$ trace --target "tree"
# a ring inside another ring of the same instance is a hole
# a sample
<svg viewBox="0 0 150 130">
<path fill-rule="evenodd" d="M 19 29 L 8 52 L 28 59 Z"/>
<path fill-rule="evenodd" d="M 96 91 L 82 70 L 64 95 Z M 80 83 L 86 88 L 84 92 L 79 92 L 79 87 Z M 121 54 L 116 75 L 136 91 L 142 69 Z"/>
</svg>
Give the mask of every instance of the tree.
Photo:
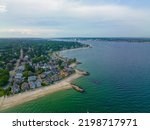
<svg viewBox="0 0 150 130">
<path fill-rule="evenodd" d="M 43 68 L 39 68 L 36 72 L 37 75 L 43 73 L 45 70 Z"/>
<path fill-rule="evenodd" d="M 62 66 L 59 66 L 59 69 L 62 70 L 64 69 L 64 66 L 60 65 Z"/>
<path fill-rule="evenodd" d="M 0 69 L 0 86 L 3 86 L 7 84 L 9 79 L 9 71 L 5 69 Z"/>
<path fill-rule="evenodd" d="M 69 65 L 73 63 L 76 63 L 77 59 L 76 61 L 76 58 L 72 58 L 74 59 L 69 59 L 68 63 Z"/>
<path fill-rule="evenodd" d="M 27 78 L 33 74 L 31 71 L 25 71 L 24 73 L 23 71 L 23 75 L 26 79 Z"/>
<path fill-rule="evenodd" d="M 40 84 L 44 87 L 48 85 L 47 84 L 43 82 Z"/>
<path fill-rule="evenodd" d="M 61 66 L 63 62 L 63 61 L 59 59 L 58 61 L 58 65 Z"/>
<path fill-rule="evenodd" d="M 73 58 L 73 59 L 74 64 L 77 60 L 76 58 Z"/>
<path fill-rule="evenodd" d="M 0 67 L 3 68 L 5 67 L 5 65 L 1 60 L 0 62 Z"/>
<path fill-rule="evenodd" d="M 12 63 L 8 63 L 6 66 L 7 69 L 11 71 L 13 69 L 14 65 Z"/>
<path fill-rule="evenodd" d="M 1 86 L 0 89 L 0 97 L 4 96 L 5 94 L 5 92 L 3 88 Z"/>
<path fill-rule="evenodd" d="M 45 56 L 38 56 L 40 57 L 36 57 L 32 59 L 33 64 L 34 63 L 43 62 L 48 62 L 48 58 Z"/>
<path fill-rule="evenodd" d="M 35 69 L 29 64 L 25 64 L 25 70 L 28 71 L 35 72 Z"/>
<path fill-rule="evenodd" d="M 11 95 L 11 87 L 8 87 L 5 91 L 5 95 Z"/>
</svg>

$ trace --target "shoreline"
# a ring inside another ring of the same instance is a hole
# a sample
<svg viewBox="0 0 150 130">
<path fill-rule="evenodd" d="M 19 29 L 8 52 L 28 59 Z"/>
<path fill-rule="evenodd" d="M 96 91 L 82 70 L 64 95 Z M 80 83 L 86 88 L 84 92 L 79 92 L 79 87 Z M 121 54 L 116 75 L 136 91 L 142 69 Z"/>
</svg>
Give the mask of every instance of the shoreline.
<svg viewBox="0 0 150 130">
<path fill-rule="evenodd" d="M 72 89 L 72 85 L 71 82 L 74 81 L 74 80 L 79 78 L 85 76 L 85 72 L 84 71 L 80 71 L 76 69 L 75 70 L 76 72 L 68 77 L 62 80 L 61 81 L 54 84 L 46 87 L 40 88 L 33 90 L 18 94 L 12 96 L 0 97 L 0 111 L 10 108 L 17 106 L 22 104 L 39 98 L 47 95 L 52 94 L 59 91 L 63 91 L 65 90 Z"/>
<path fill-rule="evenodd" d="M 63 79 L 62 80 L 48 86 L 34 89 L 35 90 L 30 90 L 25 92 L 10 96 L 6 96 L 0 97 L 0 114 L 1 112 L 1 111 L 17 106 L 27 102 L 32 101 L 45 96 L 48 95 L 52 94 L 56 92 L 62 91 L 70 89 L 74 89 L 74 87 L 80 89 L 80 87 L 72 84 L 72 80 L 73 81 L 81 77 L 85 76 L 89 73 L 82 70 L 76 69 L 76 65 L 77 67 L 78 63 L 73 63 L 73 64 L 69 66 L 75 69 L 75 73 Z M 88 49 L 92 47 L 90 45 L 89 47 L 85 47 L 70 49 L 68 51 L 68 49 L 57 52 L 59 57 L 61 58 L 64 56 L 60 55 L 61 52 L 77 50 L 84 49 Z"/>
<path fill-rule="evenodd" d="M 59 53 L 63 52 L 62 53 L 64 52 L 73 51 L 86 49 L 92 48 L 92 46 L 90 45 L 87 47 L 82 47 L 70 49 L 67 49 L 59 51 Z"/>
</svg>

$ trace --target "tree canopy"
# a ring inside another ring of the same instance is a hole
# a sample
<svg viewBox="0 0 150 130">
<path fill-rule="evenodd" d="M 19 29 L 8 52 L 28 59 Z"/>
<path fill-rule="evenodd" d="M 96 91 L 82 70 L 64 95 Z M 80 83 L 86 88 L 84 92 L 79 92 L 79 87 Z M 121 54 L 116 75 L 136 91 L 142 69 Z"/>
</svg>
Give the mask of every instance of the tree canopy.
<svg viewBox="0 0 150 130">
<path fill-rule="evenodd" d="M 3 86 L 7 84 L 9 79 L 9 71 L 5 69 L 0 69 L 0 86 Z"/>
</svg>

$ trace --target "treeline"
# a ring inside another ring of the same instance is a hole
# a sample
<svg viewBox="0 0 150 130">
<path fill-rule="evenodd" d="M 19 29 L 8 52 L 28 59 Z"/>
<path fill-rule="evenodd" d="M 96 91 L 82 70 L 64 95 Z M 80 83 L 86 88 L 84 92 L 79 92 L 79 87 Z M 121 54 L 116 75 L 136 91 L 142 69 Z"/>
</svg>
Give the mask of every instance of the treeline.
<svg viewBox="0 0 150 130">
<path fill-rule="evenodd" d="M 28 55 L 30 55 L 30 57 L 36 57 L 36 58 L 41 56 L 42 55 L 48 55 L 49 52 L 52 51 L 50 52 L 56 51 L 60 51 L 64 49 L 68 49 L 75 48 L 84 47 L 85 45 L 86 44 L 82 44 L 78 42 L 70 42 L 58 41 L 54 41 L 43 39 L 36 40 L 34 39 L 31 40 L 31 39 L 24 42 L 26 46 L 24 49 L 24 52 L 27 52 Z"/>
<path fill-rule="evenodd" d="M 12 94 L 11 91 L 11 87 L 9 87 L 6 89 L 4 90 L 1 86 L 0 89 L 0 97 L 7 95 L 11 95 Z"/>
<path fill-rule="evenodd" d="M 0 66 L 3 66 L 4 65 L 3 62 L 7 63 L 8 62 L 14 58 L 15 59 L 19 58 L 20 54 L 20 48 L 23 48 L 24 52 L 30 54 L 32 57 L 37 56 L 39 56 L 38 57 L 42 55 L 47 54 L 47 51 L 59 51 L 63 49 L 66 49 L 75 48 L 87 46 L 78 42 L 73 42 L 59 41 L 55 41 L 46 39 L 42 39 L 18 38 L 9 38 L 7 39 L 0 39 Z"/>
<path fill-rule="evenodd" d="M 5 90 L 1 87 L 7 85 L 7 84 L 9 80 L 9 71 L 8 70 L 0 69 L 0 97 L 4 95 L 9 95 L 10 91 L 11 88 L 9 88 Z"/>
<path fill-rule="evenodd" d="M 0 69 L 0 86 L 3 86 L 7 84 L 9 79 L 9 71 L 7 70 Z"/>
<path fill-rule="evenodd" d="M 48 55 L 52 52 L 59 51 L 66 49 L 70 49 L 84 47 L 85 47 L 89 46 L 78 42 L 72 42 L 60 41 L 56 41 L 44 39 L 22 39 L 22 42 L 21 47 L 23 48 L 24 54 L 24 55 L 28 55 L 30 60 L 31 58 L 32 60 L 32 62 L 35 63 L 42 62 L 46 62 L 44 63 L 48 62 L 48 57 L 49 59 Z"/>
<path fill-rule="evenodd" d="M 3 69 L 7 69 L 11 70 L 14 66 L 14 64 L 16 61 L 16 59 L 18 59 L 20 55 L 20 50 L 19 52 L 20 48 L 20 45 L 18 40 L 12 39 L 0 39 L 0 68 Z"/>
</svg>

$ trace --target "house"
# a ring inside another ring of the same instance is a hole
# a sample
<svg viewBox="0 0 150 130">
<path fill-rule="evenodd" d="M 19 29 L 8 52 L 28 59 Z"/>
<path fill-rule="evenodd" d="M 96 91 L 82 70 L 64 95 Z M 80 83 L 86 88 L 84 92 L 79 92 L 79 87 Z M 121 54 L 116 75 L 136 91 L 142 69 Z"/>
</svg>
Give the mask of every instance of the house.
<svg viewBox="0 0 150 130">
<path fill-rule="evenodd" d="M 16 63 L 16 59 L 12 59 L 11 61 L 10 59 L 10 63 L 15 64 Z"/>
<path fill-rule="evenodd" d="M 22 90 L 25 91 L 29 90 L 30 88 L 29 84 L 25 82 L 24 82 L 21 87 Z"/>
<path fill-rule="evenodd" d="M 32 76 L 28 77 L 28 82 L 36 81 L 37 77 L 35 76 Z"/>
<path fill-rule="evenodd" d="M 35 83 L 36 87 L 38 88 L 42 86 L 40 81 L 37 80 Z"/>
<path fill-rule="evenodd" d="M 53 68 L 52 71 L 51 69 L 52 74 L 58 74 L 60 72 L 58 70 Z"/>
<path fill-rule="evenodd" d="M 35 65 L 35 68 L 37 71 L 40 67 L 39 63 L 38 63 Z"/>
<path fill-rule="evenodd" d="M 46 75 L 44 73 L 40 75 L 41 79 L 47 78 L 46 77 Z"/>
<path fill-rule="evenodd" d="M 15 94 L 16 94 L 20 92 L 20 88 L 19 85 L 15 84 L 12 86 L 12 93 Z"/>
<path fill-rule="evenodd" d="M 15 82 L 13 83 L 20 84 L 25 80 L 22 78 L 18 79 L 14 79 L 13 81 Z"/>
<path fill-rule="evenodd" d="M 22 73 L 18 73 L 15 75 L 15 79 L 22 79 L 23 74 Z"/>
<path fill-rule="evenodd" d="M 22 72 L 26 69 L 25 68 L 23 65 L 18 67 L 18 71 Z"/>
<path fill-rule="evenodd" d="M 47 77 L 46 80 L 48 84 L 51 84 L 52 83 L 52 79 Z"/>
<path fill-rule="evenodd" d="M 44 83 L 47 85 L 50 83 L 48 81 L 44 79 L 43 82 Z"/>
<path fill-rule="evenodd" d="M 60 78 L 56 75 L 55 75 L 51 78 L 52 80 L 53 81 L 55 82 L 60 80 Z"/>
<path fill-rule="evenodd" d="M 68 75 L 69 74 L 65 71 L 61 71 L 60 74 L 61 77 L 67 77 Z"/>
<path fill-rule="evenodd" d="M 13 77 L 10 76 L 9 81 L 9 83 L 12 83 L 13 81 Z"/>
<path fill-rule="evenodd" d="M 36 88 L 36 84 L 33 82 L 29 82 L 29 85 L 31 89 L 35 89 Z"/>
<path fill-rule="evenodd" d="M 68 67 L 68 66 L 67 62 L 63 62 L 62 65 L 62 66 L 67 67 Z"/>
<path fill-rule="evenodd" d="M 50 66 L 46 64 L 43 64 L 45 65 L 40 68 L 46 69 L 50 69 Z"/>
<path fill-rule="evenodd" d="M 65 71 L 69 73 L 67 74 L 71 74 L 75 72 L 75 70 L 73 68 L 69 67 L 64 69 L 66 70 Z"/>
<path fill-rule="evenodd" d="M 51 71 L 47 71 L 43 73 L 48 76 L 50 73 L 51 75 Z"/>
<path fill-rule="evenodd" d="M 24 61 L 28 61 L 29 57 L 27 54 L 24 58 Z"/>
</svg>

